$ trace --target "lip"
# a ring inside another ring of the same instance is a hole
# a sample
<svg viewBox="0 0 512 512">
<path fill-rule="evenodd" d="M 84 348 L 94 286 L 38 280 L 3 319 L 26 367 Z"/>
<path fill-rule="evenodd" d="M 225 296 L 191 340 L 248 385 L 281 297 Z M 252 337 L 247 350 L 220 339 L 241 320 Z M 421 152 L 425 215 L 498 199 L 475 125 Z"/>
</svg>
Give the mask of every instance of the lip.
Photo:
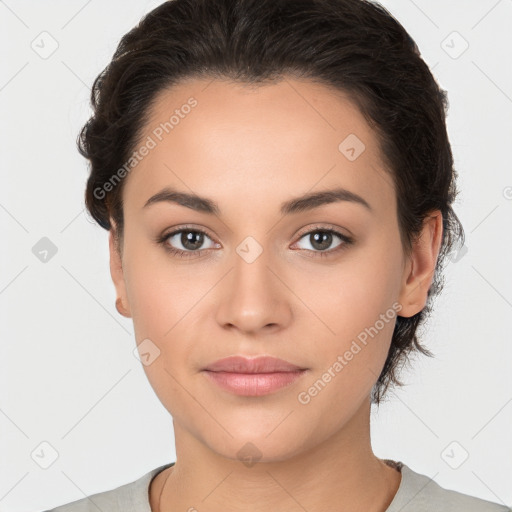
<svg viewBox="0 0 512 512">
<path fill-rule="evenodd" d="M 231 356 L 226 358 L 220 359 L 209 365 L 204 369 L 208 371 L 221 372 L 242 373 L 247 374 L 258 373 L 291 372 L 305 369 L 281 359 L 269 356 L 259 356 L 255 358 L 249 358 L 242 356 Z"/>
<path fill-rule="evenodd" d="M 262 356 L 255 358 L 248 358 L 241 356 L 232 356 L 217 361 L 207 366 L 203 371 L 207 377 L 223 389 L 232 393 L 243 396 L 260 396 L 269 394 L 290 385 L 306 373 L 307 368 L 302 368 L 284 360 L 268 356 Z"/>
</svg>

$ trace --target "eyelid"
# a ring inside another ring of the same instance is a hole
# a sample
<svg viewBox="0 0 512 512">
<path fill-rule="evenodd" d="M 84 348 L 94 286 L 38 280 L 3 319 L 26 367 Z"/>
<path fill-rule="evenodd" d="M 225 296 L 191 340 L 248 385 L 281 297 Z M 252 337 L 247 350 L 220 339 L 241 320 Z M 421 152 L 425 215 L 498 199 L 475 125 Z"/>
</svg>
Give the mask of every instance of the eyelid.
<svg viewBox="0 0 512 512">
<path fill-rule="evenodd" d="M 215 241 L 215 237 L 210 234 L 205 228 L 201 227 L 197 227 L 194 225 L 187 224 L 189 225 L 176 226 L 168 231 L 165 231 L 157 238 L 162 239 L 164 238 L 167 239 L 172 236 L 183 231 L 192 231 L 201 233 L 207 236 L 216 243 Z"/>
<path fill-rule="evenodd" d="M 314 224 L 307 227 L 300 231 L 297 236 L 299 239 L 308 234 L 312 232 L 321 231 L 332 232 L 336 233 L 340 236 L 345 239 L 349 239 L 353 240 L 354 238 L 349 230 L 345 229 L 348 233 L 347 234 L 343 233 L 344 229 L 333 225 L 318 223 L 320 224 Z"/>
</svg>

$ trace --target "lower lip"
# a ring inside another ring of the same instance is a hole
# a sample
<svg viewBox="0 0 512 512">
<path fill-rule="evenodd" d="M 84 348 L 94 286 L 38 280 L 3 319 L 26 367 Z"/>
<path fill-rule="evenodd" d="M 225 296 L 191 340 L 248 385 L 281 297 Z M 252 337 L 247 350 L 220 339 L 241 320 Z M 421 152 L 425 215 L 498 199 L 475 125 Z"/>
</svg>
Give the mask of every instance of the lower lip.
<svg viewBox="0 0 512 512">
<path fill-rule="evenodd" d="M 269 394 L 291 384 L 297 380 L 304 374 L 306 370 L 298 370 L 300 371 L 251 374 L 222 372 L 205 371 L 206 375 L 222 388 L 235 394 L 245 396 L 260 396 Z"/>
</svg>

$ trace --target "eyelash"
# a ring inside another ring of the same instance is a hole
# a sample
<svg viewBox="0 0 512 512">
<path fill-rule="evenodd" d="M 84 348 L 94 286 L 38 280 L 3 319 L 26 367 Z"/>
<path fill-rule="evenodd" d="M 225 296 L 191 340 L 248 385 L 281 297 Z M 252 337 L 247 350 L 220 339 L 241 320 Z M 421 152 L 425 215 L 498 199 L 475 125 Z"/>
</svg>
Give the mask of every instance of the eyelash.
<svg viewBox="0 0 512 512">
<path fill-rule="evenodd" d="M 168 233 L 166 233 L 156 238 L 156 242 L 162 245 L 167 252 L 173 255 L 181 258 L 198 257 L 209 249 L 205 249 L 194 251 L 185 251 L 172 247 L 167 243 L 170 238 L 177 234 L 184 232 L 188 232 L 199 233 L 211 238 L 206 232 L 200 229 L 185 226 Z M 332 234 L 340 238 L 342 242 L 334 249 L 323 251 L 314 251 L 307 249 L 298 249 L 300 250 L 314 253 L 314 255 L 309 257 L 327 257 L 345 249 L 355 242 L 352 238 L 333 229 L 324 228 L 320 226 L 316 226 L 311 230 L 300 235 L 299 240 L 300 240 L 306 236 L 317 232 Z"/>
</svg>

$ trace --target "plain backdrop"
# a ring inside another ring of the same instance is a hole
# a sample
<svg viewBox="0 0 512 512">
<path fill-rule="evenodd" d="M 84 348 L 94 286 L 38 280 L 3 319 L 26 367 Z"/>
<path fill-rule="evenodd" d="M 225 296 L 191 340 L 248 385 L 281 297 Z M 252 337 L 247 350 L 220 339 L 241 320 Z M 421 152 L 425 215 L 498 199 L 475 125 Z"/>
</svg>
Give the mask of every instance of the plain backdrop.
<svg viewBox="0 0 512 512">
<path fill-rule="evenodd" d="M 161 1 L 109 0 L 0 1 L 0 170 L 0 224 L 2 229 L 0 279 L 0 511 L 40 511 L 130 482 L 156 467 L 175 460 L 172 419 L 156 397 L 134 352 L 135 343 L 131 321 L 120 316 L 114 308 L 115 292 L 109 275 L 107 234 L 84 211 L 83 197 L 88 165 L 74 146 L 78 131 L 89 115 L 89 90 L 94 78 L 108 63 L 121 36 Z M 394 0 L 382 2 L 411 34 L 442 87 L 448 91 L 450 106 L 447 121 L 461 192 L 455 206 L 466 230 L 466 248 L 446 267 L 447 283 L 421 338 L 437 357 L 416 359 L 413 367 L 402 374 L 406 386 L 389 395 L 388 401 L 372 413 L 373 448 L 378 456 L 400 460 L 445 487 L 512 506 L 512 341 L 510 331 L 512 312 L 512 49 L 512 0 L 493 0 Z"/>
</svg>

